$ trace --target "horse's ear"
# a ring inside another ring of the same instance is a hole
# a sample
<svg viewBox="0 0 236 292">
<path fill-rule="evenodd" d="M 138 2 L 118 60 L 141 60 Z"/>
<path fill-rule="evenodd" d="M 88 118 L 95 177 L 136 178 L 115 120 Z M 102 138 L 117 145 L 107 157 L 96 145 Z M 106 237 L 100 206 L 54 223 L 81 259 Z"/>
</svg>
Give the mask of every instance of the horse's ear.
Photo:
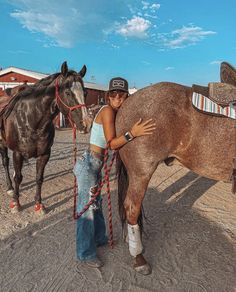
<svg viewBox="0 0 236 292">
<path fill-rule="evenodd" d="M 87 70 L 86 65 L 84 65 L 78 74 L 83 78 L 85 75 Z"/>
<path fill-rule="evenodd" d="M 66 60 L 62 65 L 61 68 L 61 72 L 63 76 L 66 76 L 68 72 L 68 68 Z"/>
</svg>

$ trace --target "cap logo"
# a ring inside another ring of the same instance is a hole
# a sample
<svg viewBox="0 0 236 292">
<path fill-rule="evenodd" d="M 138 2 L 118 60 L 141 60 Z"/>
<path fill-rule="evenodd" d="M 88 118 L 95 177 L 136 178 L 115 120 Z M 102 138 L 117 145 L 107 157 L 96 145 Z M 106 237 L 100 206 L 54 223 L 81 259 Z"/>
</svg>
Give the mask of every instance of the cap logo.
<svg viewBox="0 0 236 292">
<path fill-rule="evenodd" d="M 112 85 L 114 87 L 120 87 L 124 88 L 125 86 L 125 84 L 123 80 L 113 80 Z"/>
</svg>

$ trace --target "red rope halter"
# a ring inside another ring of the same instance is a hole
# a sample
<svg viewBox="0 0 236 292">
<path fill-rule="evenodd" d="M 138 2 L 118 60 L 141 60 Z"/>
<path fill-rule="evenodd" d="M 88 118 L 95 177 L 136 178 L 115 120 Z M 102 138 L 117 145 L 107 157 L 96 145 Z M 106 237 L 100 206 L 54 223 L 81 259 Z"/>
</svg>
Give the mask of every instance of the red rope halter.
<svg viewBox="0 0 236 292">
<path fill-rule="evenodd" d="M 70 110 L 69 111 L 67 115 L 70 123 L 73 129 L 75 123 L 74 123 L 71 115 L 73 110 L 79 109 L 79 108 L 83 107 L 87 107 L 86 104 L 78 104 L 74 106 L 69 106 L 63 102 L 63 101 L 59 94 L 59 92 L 58 77 L 56 80 L 55 92 L 56 98 L 56 102 L 59 109 L 59 101 L 66 109 Z"/>
</svg>

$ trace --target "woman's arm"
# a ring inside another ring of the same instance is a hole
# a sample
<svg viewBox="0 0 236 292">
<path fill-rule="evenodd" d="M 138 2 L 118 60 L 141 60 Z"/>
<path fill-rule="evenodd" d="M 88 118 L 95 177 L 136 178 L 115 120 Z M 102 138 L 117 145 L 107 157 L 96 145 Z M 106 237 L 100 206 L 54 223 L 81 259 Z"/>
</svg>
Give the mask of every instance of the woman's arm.
<svg viewBox="0 0 236 292">
<path fill-rule="evenodd" d="M 118 137 L 116 137 L 115 124 L 115 114 L 113 110 L 110 106 L 108 106 L 103 109 L 101 113 L 101 118 L 103 126 L 104 132 L 105 137 L 107 142 L 110 141 L 110 148 L 113 150 L 120 148 L 128 142 L 124 135 L 125 133 L 122 135 Z M 142 118 L 136 123 L 134 125 L 129 132 L 129 135 L 133 138 L 140 136 L 153 134 L 152 133 L 154 129 L 155 131 L 155 123 L 152 123 L 152 119 L 142 122 Z"/>
<path fill-rule="evenodd" d="M 115 114 L 113 110 L 110 106 L 108 106 L 104 108 L 101 113 L 102 115 L 101 117 L 103 126 L 104 134 L 107 142 L 110 141 L 110 148 L 113 150 L 120 148 L 128 142 L 123 134 L 121 137 L 116 137 L 115 124 Z"/>
</svg>

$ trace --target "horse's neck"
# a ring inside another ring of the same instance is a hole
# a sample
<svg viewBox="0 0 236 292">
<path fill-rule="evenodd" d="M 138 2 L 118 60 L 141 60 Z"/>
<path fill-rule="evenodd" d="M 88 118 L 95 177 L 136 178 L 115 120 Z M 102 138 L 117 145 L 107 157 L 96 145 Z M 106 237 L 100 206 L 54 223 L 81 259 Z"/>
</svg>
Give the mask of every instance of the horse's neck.
<svg viewBox="0 0 236 292">
<path fill-rule="evenodd" d="M 34 117 L 34 121 L 37 122 L 45 120 L 49 121 L 54 119 L 54 118 L 59 112 L 54 94 L 49 94 L 41 96 L 39 94 L 32 92 L 32 93 L 23 97 L 18 99 L 14 107 L 14 112 L 23 111 L 25 112 L 26 119 L 31 119 L 32 115 Z"/>
<path fill-rule="evenodd" d="M 56 87 L 56 82 L 54 79 L 50 85 L 50 89 L 48 93 L 47 91 L 47 95 L 43 96 L 42 99 L 42 106 L 46 112 L 47 111 L 53 118 L 59 113 L 59 108 L 57 104 L 56 95 L 56 90 L 55 85 Z"/>
<path fill-rule="evenodd" d="M 0 99 L 0 112 L 2 107 L 3 108 L 10 100 L 10 97 L 6 96 L 1 96 Z"/>
<path fill-rule="evenodd" d="M 59 109 L 57 105 L 56 99 L 54 95 L 47 95 L 40 98 L 37 101 L 36 99 L 36 104 L 41 111 L 43 115 L 46 114 L 47 116 L 51 116 L 51 118 L 53 118 L 59 113 Z"/>
</svg>

